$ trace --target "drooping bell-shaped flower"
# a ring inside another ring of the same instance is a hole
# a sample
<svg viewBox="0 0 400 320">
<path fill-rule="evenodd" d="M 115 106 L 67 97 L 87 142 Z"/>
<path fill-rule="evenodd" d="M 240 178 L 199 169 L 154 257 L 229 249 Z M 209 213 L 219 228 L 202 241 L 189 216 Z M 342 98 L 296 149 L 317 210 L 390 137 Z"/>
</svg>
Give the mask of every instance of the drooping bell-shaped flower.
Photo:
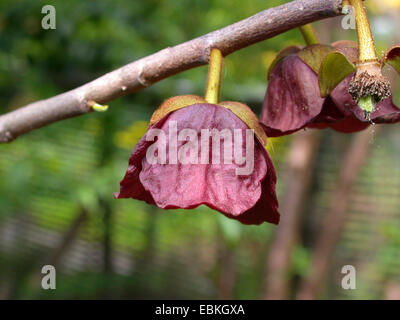
<svg viewBox="0 0 400 320">
<path fill-rule="evenodd" d="M 275 169 L 265 147 L 267 142 L 267 138 L 255 115 L 246 105 L 236 102 L 218 102 L 223 59 L 221 52 L 214 48 L 211 53 L 209 74 L 205 99 L 191 95 L 174 97 L 167 100 L 154 112 L 148 130 L 133 150 L 125 176 L 120 184 L 120 192 L 114 194 L 116 198 L 132 198 L 145 201 L 164 209 L 173 209 L 178 208 L 191 209 L 201 205 L 205 205 L 245 224 L 260 224 L 264 222 L 279 223 L 278 204 L 275 191 L 276 179 Z"/>
<path fill-rule="evenodd" d="M 349 41 L 340 41 L 331 45 L 311 45 L 301 49 L 297 47 L 290 47 L 281 51 L 271 66 L 269 73 L 269 82 L 264 102 L 260 120 L 268 136 L 279 136 L 291 133 L 304 128 L 325 128 L 329 127 L 340 132 L 348 133 L 363 130 L 372 123 L 392 123 L 400 121 L 400 110 L 393 103 L 391 95 L 378 102 L 371 114 L 367 114 L 361 109 L 359 104 L 349 92 L 351 82 L 355 75 L 355 65 L 358 59 L 358 49 L 356 43 Z"/>
<path fill-rule="evenodd" d="M 224 102 L 216 104 L 210 104 L 200 97 L 194 96 L 179 96 L 166 100 L 154 114 L 147 132 L 134 149 L 130 158 L 128 170 L 120 184 L 120 192 L 115 194 L 116 198 L 132 198 L 145 201 L 164 209 L 173 209 L 178 208 L 191 209 L 203 204 L 245 224 L 259 224 L 265 222 L 279 223 L 278 203 L 275 192 L 276 176 L 272 162 L 264 146 L 266 139 L 264 132 L 258 124 L 257 118 L 247 106 L 236 102 Z M 245 123 L 240 117 L 247 119 Z"/>
</svg>

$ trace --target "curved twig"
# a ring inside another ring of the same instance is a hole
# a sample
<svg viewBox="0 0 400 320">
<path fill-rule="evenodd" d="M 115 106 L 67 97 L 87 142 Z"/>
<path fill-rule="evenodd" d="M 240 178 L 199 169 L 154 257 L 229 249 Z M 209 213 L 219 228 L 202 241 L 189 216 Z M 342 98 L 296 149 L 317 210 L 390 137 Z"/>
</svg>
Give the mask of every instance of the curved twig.
<svg viewBox="0 0 400 320">
<path fill-rule="evenodd" d="M 0 143 L 10 142 L 19 136 L 30 131 L 47 125 L 57 121 L 87 113 L 92 110 L 89 100 L 102 104 L 126 94 L 136 92 L 160 80 L 189 69 L 208 63 L 210 48 L 219 48 L 224 56 L 236 51 L 294 28 L 314 21 L 341 14 L 341 0 L 296 0 L 283 5 L 265 10 L 244 20 L 184 43 L 163 50 L 122 67 L 75 89 L 48 99 L 35 102 L 11 112 L 0 116 Z"/>
</svg>

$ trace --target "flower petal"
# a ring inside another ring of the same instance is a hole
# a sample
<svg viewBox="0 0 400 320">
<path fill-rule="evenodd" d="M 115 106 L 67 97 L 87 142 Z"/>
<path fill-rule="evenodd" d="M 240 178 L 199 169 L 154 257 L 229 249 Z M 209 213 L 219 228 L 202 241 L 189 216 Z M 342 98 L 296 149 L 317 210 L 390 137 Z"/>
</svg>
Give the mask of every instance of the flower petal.
<svg viewBox="0 0 400 320">
<path fill-rule="evenodd" d="M 120 192 L 113 193 L 116 199 L 127 198 L 132 198 L 145 201 L 150 204 L 155 204 L 154 200 L 149 192 L 145 190 L 139 179 L 139 175 L 142 168 L 142 159 L 145 157 L 147 149 L 154 141 L 147 141 L 144 135 L 134 148 L 129 160 L 129 165 L 125 175 L 123 179 L 120 183 Z M 153 125 L 148 128 L 153 129 L 160 128 L 167 118 L 167 116 L 158 122 Z"/>
<path fill-rule="evenodd" d="M 314 119 L 312 123 L 307 126 L 309 128 L 325 129 L 328 128 L 334 129 L 336 131 L 344 133 L 350 133 L 359 131 L 365 129 L 371 123 L 359 121 L 353 114 L 349 114 L 346 116 L 338 109 L 330 97 L 328 97 L 325 102 L 322 110 L 320 114 Z"/>
<path fill-rule="evenodd" d="M 256 136 L 260 142 L 263 146 L 267 146 L 267 137 L 262 127 L 259 122 L 257 117 L 250 108 L 246 105 L 238 102 L 230 101 L 225 101 L 217 104 L 231 111 L 243 121 L 248 127 L 248 128 L 253 129 Z"/>
<path fill-rule="evenodd" d="M 288 56 L 296 53 L 300 51 L 302 49 L 298 46 L 290 46 L 281 50 L 277 55 L 270 65 L 267 72 L 267 78 L 269 81 L 270 77 L 270 76 L 274 68 L 278 62 Z"/>
<path fill-rule="evenodd" d="M 376 110 L 372 113 L 371 118 L 374 123 L 395 123 L 400 121 L 400 110 L 393 102 L 392 96 L 390 96 L 390 97 L 378 103 L 376 107 Z"/>
<path fill-rule="evenodd" d="M 170 164 L 168 151 L 166 158 L 166 164 L 150 164 L 144 156 L 142 163 L 142 169 L 140 173 L 140 181 L 143 186 L 152 196 L 157 206 L 165 209 L 182 208 L 190 209 L 204 204 L 236 219 L 255 205 L 260 198 L 262 191 L 262 184 L 267 172 L 267 160 L 263 152 L 263 148 L 256 138 L 254 145 L 254 170 L 248 175 L 236 175 L 236 168 L 243 167 L 234 163 L 230 164 L 223 163 L 217 164 Z M 241 148 L 242 154 L 246 154 L 245 130 L 249 128 L 234 114 L 221 106 L 203 103 L 193 105 L 176 111 L 170 114 L 168 118 L 160 128 L 169 136 L 169 122 L 176 121 L 178 133 L 183 129 L 190 129 L 195 131 L 198 137 L 202 134 L 202 129 L 216 129 L 220 132 L 225 129 L 231 131 L 233 136 L 233 129 L 241 129 L 243 142 Z M 178 141 L 177 146 L 178 151 L 187 141 Z M 220 148 L 221 160 L 223 153 L 223 143 L 221 140 Z M 200 160 L 201 147 L 198 151 L 198 163 Z M 166 144 L 166 150 L 169 150 L 169 143 L 167 139 Z M 210 138 L 210 151 L 212 146 Z"/>
<path fill-rule="evenodd" d="M 365 129 L 371 124 L 366 122 L 361 122 L 361 121 L 354 117 L 347 117 L 343 119 L 343 120 L 328 124 L 329 127 L 339 132 L 346 133 L 351 133 L 360 131 Z"/>
<path fill-rule="evenodd" d="M 256 224 L 258 225 L 266 221 L 267 222 L 275 224 L 278 224 L 280 220 L 280 215 L 278 211 L 278 202 L 275 191 L 276 187 L 276 175 L 274 167 L 272 161 L 266 151 L 267 169 L 267 175 L 262 183 L 262 194 L 255 206 L 250 209 L 239 216 L 233 217 L 231 215 L 227 215 L 228 217 L 237 219 L 244 224 Z"/>
<path fill-rule="evenodd" d="M 271 76 L 264 101 L 260 122 L 266 127 L 267 136 L 278 136 L 290 133 L 300 129 L 309 123 L 315 117 L 320 113 L 325 99 L 320 97 L 317 75 L 299 58 L 295 54 L 278 62 Z"/>
<path fill-rule="evenodd" d="M 175 96 L 168 99 L 163 102 L 157 110 L 153 114 L 150 121 L 151 125 L 157 122 L 164 117 L 170 113 L 179 109 L 192 105 L 196 103 L 206 103 L 205 99 L 199 96 L 193 95 L 184 95 L 180 96 Z"/>
<path fill-rule="evenodd" d="M 359 61 L 359 56 L 358 43 L 354 41 L 348 40 L 340 40 L 331 44 L 335 49 L 335 51 L 338 51 L 344 54 L 351 63 L 355 64 Z"/>
<path fill-rule="evenodd" d="M 400 45 L 398 45 L 393 47 L 385 54 L 384 59 L 384 63 L 386 63 L 390 65 L 400 74 Z"/>
<path fill-rule="evenodd" d="M 318 127 L 319 129 L 319 126 L 313 126 L 316 124 L 320 125 L 321 124 L 331 123 L 339 121 L 344 119 L 344 114 L 339 110 L 338 109 L 330 97 L 328 96 L 325 101 L 322 109 L 319 115 L 313 119 L 312 123 L 306 126 L 309 127 Z"/>
<path fill-rule="evenodd" d="M 344 80 L 332 91 L 330 96 L 336 105 L 339 110 L 346 116 L 354 115 L 359 121 L 364 122 L 371 122 L 365 118 L 364 113 L 358 105 L 352 98 L 348 91 L 348 87 L 353 75 L 350 75 Z M 377 123 L 391 123 L 400 121 L 400 110 L 393 104 L 392 97 L 390 97 L 378 103 L 374 112 L 370 116 L 372 122 Z"/>
</svg>

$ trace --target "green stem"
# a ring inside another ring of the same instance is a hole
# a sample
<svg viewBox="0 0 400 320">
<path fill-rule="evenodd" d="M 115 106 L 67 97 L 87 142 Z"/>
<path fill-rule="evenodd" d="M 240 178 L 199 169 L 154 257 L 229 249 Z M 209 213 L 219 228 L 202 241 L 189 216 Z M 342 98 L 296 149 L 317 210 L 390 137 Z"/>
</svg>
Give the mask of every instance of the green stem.
<svg viewBox="0 0 400 320">
<path fill-rule="evenodd" d="M 223 61 L 224 59 L 220 50 L 215 48 L 211 49 L 210 57 L 209 68 L 207 84 L 206 88 L 205 99 L 208 103 L 213 104 L 217 104 L 219 100 L 221 81 L 222 72 L 223 68 Z"/>
<path fill-rule="evenodd" d="M 359 44 L 359 62 L 362 63 L 368 61 L 376 61 L 378 60 L 375 48 L 374 40 L 372 34 L 370 25 L 367 13 L 364 5 L 362 0 L 349 0 L 354 9 L 355 13 L 356 24 L 358 40 Z"/>
<path fill-rule="evenodd" d="M 299 28 L 302 35 L 307 45 L 319 44 L 320 43 L 317 35 L 314 29 L 311 24 L 307 24 L 300 27 Z"/>
</svg>

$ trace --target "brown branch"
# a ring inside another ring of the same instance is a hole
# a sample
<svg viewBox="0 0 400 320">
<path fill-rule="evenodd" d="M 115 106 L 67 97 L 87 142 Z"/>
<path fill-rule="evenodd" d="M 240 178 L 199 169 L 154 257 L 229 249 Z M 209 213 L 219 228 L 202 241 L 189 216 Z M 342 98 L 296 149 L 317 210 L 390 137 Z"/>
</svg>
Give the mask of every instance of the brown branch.
<svg viewBox="0 0 400 320">
<path fill-rule="evenodd" d="M 296 0 L 286 4 L 266 10 L 234 24 L 192 40 L 160 51 L 154 54 L 131 63 L 75 89 L 48 99 L 35 102 L 4 115 L 0 116 L 0 143 L 10 142 L 19 136 L 30 131 L 47 125 L 57 121 L 87 113 L 92 110 L 89 101 L 104 103 L 130 93 L 136 92 L 160 80 L 189 69 L 208 63 L 210 48 L 217 48 L 221 50 L 224 56 L 236 51 L 294 28 L 317 20 L 340 15 L 341 0 Z"/>
<path fill-rule="evenodd" d="M 311 300 L 317 298 L 324 286 L 326 276 L 329 269 L 329 264 L 340 236 L 343 227 L 347 220 L 348 208 L 352 189 L 355 183 L 361 168 L 365 164 L 371 145 L 371 137 L 376 134 L 377 128 L 370 127 L 366 130 L 360 132 L 355 135 L 345 154 L 341 163 L 341 167 L 337 184 L 331 199 L 331 206 L 326 218 L 322 229 L 318 237 L 312 259 L 311 267 L 309 271 L 309 276 L 302 281 L 297 295 L 297 299 Z"/>
</svg>

